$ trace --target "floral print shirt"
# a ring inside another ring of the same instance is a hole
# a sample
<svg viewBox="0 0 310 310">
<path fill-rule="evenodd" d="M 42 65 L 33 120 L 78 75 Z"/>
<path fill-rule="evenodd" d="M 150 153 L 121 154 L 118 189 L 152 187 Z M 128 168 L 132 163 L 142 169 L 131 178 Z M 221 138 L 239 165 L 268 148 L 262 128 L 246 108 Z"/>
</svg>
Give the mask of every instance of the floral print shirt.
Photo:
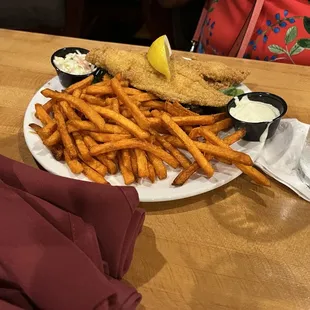
<svg viewBox="0 0 310 310">
<path fill-rule="evenodd" d="M 265 0 L 264 5 L 244 57 L 245 58 L 268 61 L 281 62 L 305 65 L 310 65 L 310 0 Z M 208 13 L 204 22 L 198 47 L 198 52 L 219 55 L 228 55 L 228 54 L 244 24 L 244 23 L 252 8 L 255 0 L 211 0 L 205 9 L 207 9 Z"/>
</svg>

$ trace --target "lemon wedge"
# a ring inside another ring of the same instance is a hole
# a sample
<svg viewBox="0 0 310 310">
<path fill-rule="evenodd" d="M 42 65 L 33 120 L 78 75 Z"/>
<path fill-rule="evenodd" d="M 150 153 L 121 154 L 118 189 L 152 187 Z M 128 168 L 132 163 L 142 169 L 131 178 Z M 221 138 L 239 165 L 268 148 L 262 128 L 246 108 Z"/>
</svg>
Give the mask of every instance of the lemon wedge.
<svg viewBox="0 0 310 310">
<path fill-rule="evenodd" d="M 166 35 L 163 35 L 156 39 L 152 44 L 149 49 L 147 54 L 147 58 L 151 66 L 157 71 L 166 76 L 166 77 L 169 81 L 171 76 L 170 72 L 169 65 L 169 60 L 172 53 L 169 41 Z"/>
</svg>

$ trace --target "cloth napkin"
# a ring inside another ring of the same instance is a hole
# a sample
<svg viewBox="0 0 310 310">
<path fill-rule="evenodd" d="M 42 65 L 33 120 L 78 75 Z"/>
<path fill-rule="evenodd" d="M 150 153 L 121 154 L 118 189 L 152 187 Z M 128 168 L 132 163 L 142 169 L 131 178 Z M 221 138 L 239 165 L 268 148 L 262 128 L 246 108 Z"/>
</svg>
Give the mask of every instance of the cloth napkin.
<svg viewBox="0 0 310 310">
<path fill-rule="evenodd" d="M 132 257 L 135 240 L 140 231 L 144 220 L 144 210 L 137 208 L 139 202 L 137 193 L 134 188 L 106 186 L 59 177 L 11 160 L 0 155 L 0 309 L 51 309 L 64 310 L 73 309 L 77 310 L 100 309 L 135 309 L 142 296 L 134 289 L 115 279 L 122 277 L 129 267 Z"/>
<path fill-rule="evenodd" d="M 300 178 L 297 170 L 302 150 L 306 140 L 309 129 L 309 125 L 301 122 L 296 119 L 282 119 L 274 136 L 266 141 L 262 153 L 256 161 L 255 164 L 263 170 L 264 172 L 283 184 L 290 188 L 305 200 L 310 201 L 310 189 Z"/>
</svg>

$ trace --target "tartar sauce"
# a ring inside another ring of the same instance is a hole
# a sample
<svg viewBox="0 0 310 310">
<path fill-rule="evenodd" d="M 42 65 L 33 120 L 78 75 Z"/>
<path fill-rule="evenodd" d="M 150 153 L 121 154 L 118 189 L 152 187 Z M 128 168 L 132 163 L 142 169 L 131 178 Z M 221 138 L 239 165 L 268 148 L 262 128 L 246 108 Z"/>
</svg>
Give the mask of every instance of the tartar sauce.
<svg viewBox="0 0 310 310">
<path fill-rule="evenodd" d="M 94 71 L 95 70 L 95 66 L 91 64 L 85 59 L 86 55 L 87 54 L 82 54 L 77 50 L 76 49 L 76 53 L 68 53 L 64 58 L 55 56 L 53 61 L 56 66 L 61 70 L 68 73 L 76 75 L 81 75 L 88 74 Z"/>
<path fill-rule="evenodd" d="M 236 106 L 230 109 L 230 114 L 235 118 L 242 121 L 255 123 L 262 122 L 266 122 L 271 121 L 280 115 L 279 110 L 272 105 L 264 103 L 257 101 L 253 101 L 248 98 L 248 96 L 243 96 L 240 101 L 236 96 L 235 100 Z"/>
</svg>

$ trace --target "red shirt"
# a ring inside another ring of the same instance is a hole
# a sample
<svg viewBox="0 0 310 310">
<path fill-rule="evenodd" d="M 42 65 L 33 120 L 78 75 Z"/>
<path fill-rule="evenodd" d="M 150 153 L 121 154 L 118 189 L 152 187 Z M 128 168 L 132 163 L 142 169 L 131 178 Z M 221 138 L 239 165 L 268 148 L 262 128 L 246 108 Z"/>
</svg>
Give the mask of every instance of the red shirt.
<svg viewBox="0 0 310 310">
<path fill-rule="evenodd" d="M 310 1 L 306 0 L 265 0 L 262 10 L 244 57 L 253 59 L 269 61 L 282 62 L 306 65 L 310 65 Z M 254 4 L 254 0 L 212 0 L 206 2 L 211 3 L 205 7 L 208 11 L 203 27 L 198 48 L 198 52 L 220 55 L 227 55 L 232 47 L 246 20 Z"/>
</svg>

